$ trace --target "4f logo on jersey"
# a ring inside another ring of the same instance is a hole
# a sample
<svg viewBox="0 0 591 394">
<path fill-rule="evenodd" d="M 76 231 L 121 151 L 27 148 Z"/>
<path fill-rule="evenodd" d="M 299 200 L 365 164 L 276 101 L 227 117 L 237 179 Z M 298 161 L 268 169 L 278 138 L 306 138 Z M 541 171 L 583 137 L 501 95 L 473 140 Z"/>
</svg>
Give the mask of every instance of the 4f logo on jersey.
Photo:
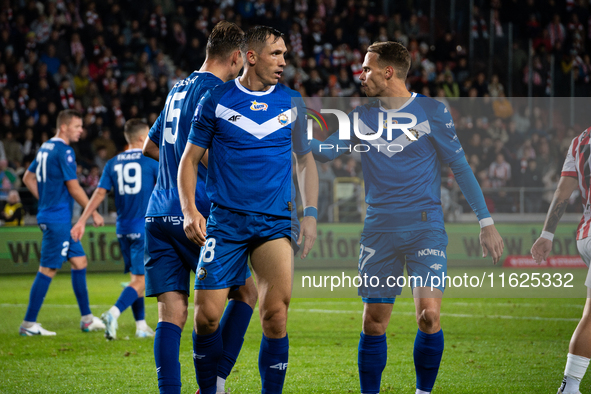
<svg viewBox="0 0 591 394">
<path fill-rule="evenodd" d="M 238 115 L 234 115 L 229 118 L 228 117 L 228 121 L 234 122 L 238 121 L 241 117 L 241 115 L 237 114 Z"/>
<path fill-rule="evenodd" d="M 431 265 L 430 268 L 434 270 L 439 270 L 444 266 L 441 264 L 436 264 L 438 263 Z"/>
<path fill-rule="evenodd" d="M 258 103 L 256 100 L 251 102 L 252 103 L 250 107 L 251 110 L 254 111 L 265 111 L 268 109 L 268 105 L 265 103 Z"/>
<path fill-rule="evenodd" d="M 269 366 L 271 367 L 269 368 L 276 369 L 282 371 L 286 370 L 288 365 L 288 363 L 278 363 L 274 365 Z"/>
</svg>

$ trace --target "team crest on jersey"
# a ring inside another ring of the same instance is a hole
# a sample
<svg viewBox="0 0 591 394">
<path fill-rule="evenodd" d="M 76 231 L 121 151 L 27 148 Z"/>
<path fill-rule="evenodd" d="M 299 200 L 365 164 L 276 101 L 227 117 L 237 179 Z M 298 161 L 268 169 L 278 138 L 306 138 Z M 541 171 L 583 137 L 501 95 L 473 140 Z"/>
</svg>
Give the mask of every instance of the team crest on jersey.
<svg viewBox="0 0 591 394">
<path fill-rule="evenodd" d="M 200 268 L 197 273 L 197 279 L 200 280 L 204 280 L 207 276 L 207 270 L 204 268 Z"/>
<path fill-rule="evenodd" d="M 414 137 L 418 139 L 419 137 L 419 132 L 415 129 L 408 129 L 408 130 Z M 406 136 L 407 140 L 412 141 L 408 135 Z"/>
<path fill-rule="evenodd" d="M 250 102 L 253 104 L 250 107 L 251 110 L 256 111 L 265 111 L 268 109 L 268 105 L 265 103 L 260 103 L 255 100 L 255 101 Z"/>
<path fill-rule="evenodd" d="M 279 115 L 277 119 L 281 125 L 285 125 L 287 124 L 289 120 L 288 116 L 284 113 L 283 113 Z"/>
</svg>

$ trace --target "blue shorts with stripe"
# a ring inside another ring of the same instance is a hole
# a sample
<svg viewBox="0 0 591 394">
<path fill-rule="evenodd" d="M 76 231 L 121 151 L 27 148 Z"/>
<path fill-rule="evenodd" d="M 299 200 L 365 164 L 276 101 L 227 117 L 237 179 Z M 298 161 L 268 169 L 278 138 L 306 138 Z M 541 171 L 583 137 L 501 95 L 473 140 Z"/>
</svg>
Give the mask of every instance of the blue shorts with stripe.
<svg viewBox="0 0 591 394">
<path fill-rule="evenodd" d="M 183 229 L 183 216 L 167 216 L 165 217 L 146 217 L 145 222 L 145 229 L 147 256 L 145 263 L 146 296 L 156 296 L 165 292 L 178 291 L 190 295 L 190 273 L 195 271 L 199 257 L 200 247 L 192 242 L 187 238 Z"/>
<path fill-rule="evenodd" d="M 45 268 L 60 269 L 64 262 L 74 257 L 82 257 L 86 255 L 79 240 L 75 242 L 70 235 L 71 223 L 40 223 L 39 226 L 43 233 L 42 239 L 40 265 Z"/>
<path fill-rule="evenodd" d="M 358 293 L 366 303 L 393 303 L 396 296 L 401 294 L 403 287 L 432 287 L 444 291 L 444 284 L 442 280 L 432 279 L 436 276 L 440 278 L 447 273 L 446 247 L 449 241 L 446 232 L 441 229 L 421 229 L 421 230 L 397 232 L 364 232 L 361 237 L 358 270 L 362 280 L 362 284 L 358 289 Z M 408 278 L 404 277 L 404 269 L 406 265 Z"/>
<path fill-rule="evenodd" d="M 290 239 L 295 231 L 292 227 L 291 218 L 231 211 L 222 207 L 214 205 L 207 222 L 207 237 L 206 244 L 202 248 L 195 281 L 195 289 L 221 289 L 244 285 L 246 278 L 251 275 L 248 266 L 248 257 L 253 248 L 264 242 L 283 237 Z"/>
<path fill-rule="evenodd" d="M 148 257 L 147 251 L 145 245 L 145 238 L 144 233 L 132 233 L 128 234 L 117 234 L 117 236 L 120 246 L 125 266 L 124 271 L 126 273 L 130 272 L 134 275 L 144 275 L 144 264 Z"/>
</svg>

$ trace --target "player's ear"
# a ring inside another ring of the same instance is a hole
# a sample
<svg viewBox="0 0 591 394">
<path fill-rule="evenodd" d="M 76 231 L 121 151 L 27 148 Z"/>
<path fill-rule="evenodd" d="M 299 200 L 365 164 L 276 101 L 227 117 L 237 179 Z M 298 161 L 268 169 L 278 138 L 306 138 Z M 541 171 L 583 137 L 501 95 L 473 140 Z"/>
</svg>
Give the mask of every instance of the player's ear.
<svg viewBox="0 0 591 394">
<path fill-rule="evenodd" d="M 392 66 L 386 66 L 385 71 L 385 77 L 387 80 L 391 79 L 394 75 L 394 70 Z"/>
<path fill-rule="evenodd" d="M 257 54 L 254 50 L 248 50 L 246 54 L 246 61 L 247 61 L 249 65 L 253 66 L 256 64 Z"/>
</svg>

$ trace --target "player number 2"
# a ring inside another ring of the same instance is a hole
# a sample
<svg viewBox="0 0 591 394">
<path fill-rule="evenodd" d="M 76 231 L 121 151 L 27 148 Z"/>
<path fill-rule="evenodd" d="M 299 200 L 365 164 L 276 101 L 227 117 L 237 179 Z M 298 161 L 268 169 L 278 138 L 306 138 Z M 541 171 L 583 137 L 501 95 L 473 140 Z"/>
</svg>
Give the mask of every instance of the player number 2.
<svg viewBox="0 0 591 394">
<path fill-rule="evenodd" d="M 67 253 L 69 248 L 69 241 L 64 241 L 62 245 L 63 247 L 61 254 L 63 257 L 67 257 Z"/>
<path fill-rule="evenodd" d="M 122 164 L 118 164 L 113 167 L 117 174 L 118 182 L 118 190 L 120 195 L 131 194 L 137 194 L 141 190 L 142 184 L 142 178 L 141 167 L 139 163 L 135 162 L 131 162 L 124 165 Z"/>
<path fill-rule="evenodd" d="M 181 112 L 182 103 L 187 93 L 186 91 L 182 92 L 176 92 L 173 96 L 169 96 L 165 104 L 165 112 L 164 137 L 163 146 L 165 141 L 171 144 L 174 144 L 177 138 L 178 127 L 178 123 Z"/>
<path fill-rule="evenodd" d="M 36 157 L 37 163 L 36 174 L 37 182 L 45 182 L 46 178 L 46 174 L 47 162 L 48 152 L 39 152 Z"/>
<path fill-rule="evenodd" d="M 214 258 L 215 253 L 214 249 L 216 245 L 216 241 L 215 238 L 209 238 L 206 243 L 203 250 L 202 249 L 203 257 L 203 262 L 211 262 Z"/>
</svg>

